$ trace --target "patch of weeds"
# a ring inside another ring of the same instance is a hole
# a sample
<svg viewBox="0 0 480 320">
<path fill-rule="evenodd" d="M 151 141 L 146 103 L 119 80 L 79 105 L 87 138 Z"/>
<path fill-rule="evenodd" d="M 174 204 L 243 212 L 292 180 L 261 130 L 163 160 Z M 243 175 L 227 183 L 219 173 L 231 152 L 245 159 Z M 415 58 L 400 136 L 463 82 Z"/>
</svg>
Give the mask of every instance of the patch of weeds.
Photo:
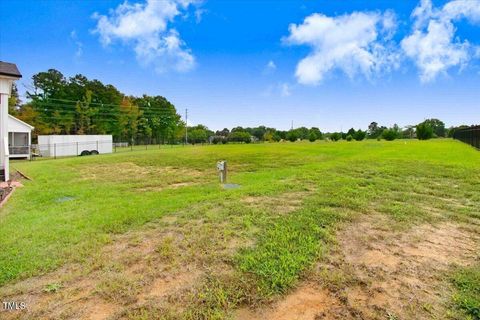
<svg viewBox="0 0 480 320">
<path fill-rule="evenodd" d="M 128 244 L 130 245 L 128 246 L 132 246 L 135 247 L 139 246 L 143 243 L 144 239 L 139 235 L 137 235 L 131 239 L 130 240 Z"/>
<path fill-rule="evenodd" d="M 303 271 L 307 269 L 320 255 L 322 246 L 332 238 L 330 227 L 340 218 L 331 212 L 320 208 L 313 204 L 305 209 L 277 220 L 265 233 L 260 236 L 257 246 L 242 250 L 238 257 L 238 266 L 241 271 L 254 275 L 259 281 L 258 285 L 262 295 L 267 297 L 284 292 L 293 285 Z"/>
<path fill-rule="evenodd" d="M 136 282 L 122 274 L 108 274 L 103 278 L 105 279 L 98 284 L 96 292 L 101 296 L 106 299 L 114 302 L 124 304 L 128 304 L 134 302 L 135 298 L 140 292 L 140 285 Z"/>
<path fill-rule="evenodd" d="M 127 255 L 124 255 L 119 259 L 124 267 L 132 266 L 133 265 L 140 262 L 144 257 L 145 256 L 137 252 L 133 251 Z"/>
<path fill-rule="evenodd" d="M 174 242 L 174 238 L 169 236 L 164 238 L 160 244 L 155 250 L 165 262 L 166 261 L 173 259 L 175 255 L 174 256 L 175 251 Z"/>
<path fill-rule="evenodd" d="M 478 265 L 473 267 L 462 269 L 456 272 L 452 277 L 452 281 L 456 290 L 455 294 L 453 296 L 454 307 L 467 319 L 472 320 L 480 320 L 480 265 Z"/>
<path fill-rule="evenodd" d="M 235 239 L 233 231 L 228 224 L 221 224 L 206 223 L 192 228 L 185 232 L 185 240 L 182 245 L 184 246 L 185 250 L 182 258 L 191 262 L 195 261 L 204 264 L 214 264 L 228 259 L 228 245 Z"/>
<path fill-rule="evenodd" d="M 178 319 L 177 315 L 173 311 L 164 309 L 154 306 L 144 306 L 140 307 L 136 307 L 125 312 L 124 318 L 131 320 L 169 320 Z"/>
<path fill-rule="evenodd" d="M 425 303 L 422 305 L 423 311 L 424 309 L 427 313 L 432 314 L 433 314 L 433 309 L 434 311 L 433 305 L 429 303 Z"/>
<path fill-rule="evenodd" d="M 429 217 L 429 213 L 421 209 L 417 205 L 407 202 L 389 201 L 380 206 L 380 210 L 394 218 L 397 222 L 410 224 L 411 223 L 422 221 L 428 221 Z"/>
<path fill-rule="evenodd" d="M 321 284 L 328 288 L 333 292 L 338 291 L 359 281 L 354 277 L 353 270 L 344 270 L 349 267 L 347 266 L 338 267 L 334 266 L 323 266 L 316 272 L 316 278 L 320 279 Z"/>
<path fill-rule="evenodd" d="M 255 290 L 253 284 L 235 273 L 229 275 L 211 276 L 207 276 L 201 285 L 191 292 L 187 300 L 189 300 L 188 306 L 181 318 L 192 320 L 215 319 L 224 319 L 228 317 L 228 313 L 243 303 L 251 300 L 255 295 Z"/>
<path fill-rule="evenodd" d="M 394 314 L 390 312 L 389 313 L 388 311 L 386 316 L 388 320 L 399 320 L 399 318 Z"/>
<path fill-rule="evenodd" d="M 63 285 L 59 283 L 52 283 L 47 285 L 46 285 L 43 290 L 43 292 L 48 293 L 55 293 L 59 291 L 59 290 L 63 288 Z"/>
</svg>

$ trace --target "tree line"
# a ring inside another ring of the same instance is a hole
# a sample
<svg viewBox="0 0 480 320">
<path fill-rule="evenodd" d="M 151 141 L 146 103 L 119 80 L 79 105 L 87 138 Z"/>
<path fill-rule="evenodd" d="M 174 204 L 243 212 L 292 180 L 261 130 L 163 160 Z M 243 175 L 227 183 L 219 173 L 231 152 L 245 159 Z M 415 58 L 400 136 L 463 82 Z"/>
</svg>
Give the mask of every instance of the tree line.
<svg viewBox="0 0 480 320">
<path fill-rule="evenodd" d="M 283 131 L 263 126 L 249 128 L 236 127 L 231 130 L 227 128 L 214 132 L 202 125 L 194 127 L 191 138 L 191 143 L 204 143 L 208 142 L 213 144 L 233 142 L 242 142 L 247 143 L 259 141 L 267 141 L 271 142 L 286 141 L 295 141 L 308 140 L 312 142 L 318 140 L 327 140 L 336 141 L 341 140 L 354 141 L 352 140 L 360 141 L 366 139 L 374 139 L 391 141 L 397 139 L 416 139 L 425 140 L 433 138 L 446 137 L 451 137 L 456 129 L 468 126 L 446 129 L 444 123 L 437 119 L 428 119 L 418 124 L 401 128 L 397 125 L 390 127 L 381 126 L 376 122 L 371 122 L 367 130 L 350 128 L 347 132 L 330 132 L 322 133 L 318 127 L 307 128 L 305 127 L 293 128 L 287 131 Z"/>
<path fill-rule="evenodd" d="M 314 141 L 324 139 L 333 140 L 360 141 L 366 139 L 379 139 L 392 140 L 401 138 L 406 139 L 428 139 L 438 137 L 451 137 L 457 128 L 445 128 L 445 124 L 437 119 L 428 119 L 418 124 L 401 128 L 397 125 L 390 127 L 381 126 L 376 122 L 371 122 L 367 130 L 350 128 L 347 132 L 322 132 L 316 127 L 308 128 L 302 127 L 284 131 L 264 126 L 243 128 L 239 126 L 231 129 L 226 128 L 214 132 L 204 125 L 193 126 L 186 128 L 174 105 L 162 96 L 153 96 L 145 95 L 138 97 L 124 94 L 112 85 L 106 85 L 98 80 L 91 80 L 80 74 L 67 78 L 58 70 L 50 69 L 45 72 L 40 72 L 32 76 L 32 89 L 26 92 L 27 102 L 23 103 L 19 97 L 17 88 L 13 86 L 12 95 L 9 101 L 9 113 L 36 127 L 33 136 L 48 134 L 112 134 L 114 141 L 124 141 L 135 144 L 152 143 L 158 144 L 171 143 L 211 143 L 215 144 L 236 143 L 248 143 L 260 141 L 272 142 L 305 140 Z"/>
<path fill-rule="evenodd" d="M 139 97 L 125 95 L 112 85 L 106 85 L 98 80 L 91 80 L 80 74 L 67 78 L 59 71 L 52 69 L 35 74 L 32 78 L 33 88 L 26 93 L 27 103 L 22 104 L 15 87 L 12 93 L 10 113 L 35 127 L 34 136 L 42 134 L 111 134 L 116 141 L 159 143 L 170 143 L 179 139 L 183 135 L 185 124 L 176 110 L 175 106 L 164 97 L 143 95 Z"/>
</svg>

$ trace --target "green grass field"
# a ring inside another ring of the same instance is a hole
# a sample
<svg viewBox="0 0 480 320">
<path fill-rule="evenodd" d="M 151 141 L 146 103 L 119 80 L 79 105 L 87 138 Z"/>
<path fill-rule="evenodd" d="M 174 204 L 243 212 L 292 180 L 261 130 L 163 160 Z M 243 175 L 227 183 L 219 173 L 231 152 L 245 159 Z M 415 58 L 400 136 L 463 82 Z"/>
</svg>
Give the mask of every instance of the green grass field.
<svg viewBox="0 0 480 320">
<path fill-rule="evenodd" d="M 0 286 L 8 287 L 19 281 L 51 272 L 67 264 L 91 265 L 93 257 L 98 257 L 106 246 L 114 244 L 121 235 L 160 226 L 170 218 L 175 218 L 175 225 L 189 242 L 189 247 L 175 246 L 175 240 L 164 241 L 156 252 L 163 257 L 179 257 L 182 264 L 195 263 L 215 270 L 217 266 L 227 265 L 232 271 L 227 275 L 214 272 L 203 278 L 187 298 L 188 308 L 181 310 L 183 318 L 222 318 L 232 314 L 235 308 L 266 302 L 287 293 L 300 282 L 337 246 L 336 232 L 362 215 L 378 214 L 389 218 L 391 230 L 400 232 L 424 223 L 436 224 L 447 221 L 477 228 L 480 222 L 480 152 L 462 143 L 445 139 L 427 141 L 392 141 L 289 143 L 203 146 L 156 149 L 97 156 L 13 163 L 13 167 L 31 177 L 33 181 L 23 181 L 24 187 L 17 189 L 5 207 L 0 210 Z M 478 271 L 480 266 L 473 264 L 453 277 L 452 287 L 459 290 L 452 299 L 451 312 L 452 318 L 467 314 L 473 319 L 479 319 Z M 215 165 L 221 159 L 228 160 L 229 182 L 239 184 L 239 189 L 225 190 L 219 185 Z M 135 311 L 124 316 L 132 318 L 149 318 L 158 310 L 140 307 Z M 97 293 L 104 297 L 111 297 L 120 291 L 110 286 L 100 286 Z"/>
</svg>

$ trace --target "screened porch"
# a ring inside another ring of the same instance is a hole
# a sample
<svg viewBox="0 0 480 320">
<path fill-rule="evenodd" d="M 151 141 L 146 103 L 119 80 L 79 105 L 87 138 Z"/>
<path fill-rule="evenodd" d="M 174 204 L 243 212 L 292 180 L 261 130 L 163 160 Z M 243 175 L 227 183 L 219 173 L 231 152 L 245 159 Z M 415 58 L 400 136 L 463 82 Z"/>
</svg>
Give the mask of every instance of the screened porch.
<svg viewBox="0 0 480 320">
<path fill-rule="evenodd" d="M 30 157 L 30 132 L 9 132 L 8 140 L 9 142 L 9 152 L 11 158 L 18 157 L 16 158 L 26 157 Z"/>
</svg>

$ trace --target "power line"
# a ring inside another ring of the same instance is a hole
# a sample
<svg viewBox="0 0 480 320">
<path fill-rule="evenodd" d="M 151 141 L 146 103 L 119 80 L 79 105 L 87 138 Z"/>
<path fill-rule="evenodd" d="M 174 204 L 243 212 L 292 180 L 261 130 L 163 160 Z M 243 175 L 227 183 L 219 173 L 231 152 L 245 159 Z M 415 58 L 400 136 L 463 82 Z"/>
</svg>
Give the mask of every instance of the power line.
<svg viewBox="0 0 480 320">
<path fill-rule="evenodd" d="M 133 107 L 138 107 L 139 111 L 163 112 L 167 112 L 171 113 L 171 111 L 165 108 L 150 107 L 140 106 L 131 105 L 127 106 L 117 106 L 119 107 L 119 111 L 126 109 L 130 109 Z M 35 103 L 42 105 L 58 107 L 65 108 L 77 108 L 77 106 L 75 105 L 61 104 L 62 103 L 47 102 L 39 101 Z M 116 109 L 108 109 L 96 108 L 94 109 L 101 110 L 105 110 L 110 111 Z"/>
<path fill-rule="evenodd" d="M 88 118 L 91 122 L 96 123 L 106 123 L 115 124 L 121 122 L 122 120 L 126 120 L 130 121 L 131 114 L 125 113 L 121 113 L 101 112 L 93 114 L 83 114 L 77 111 L 73 110 L 54 110 L 50 114 L 44 113 L 39 113 L 35 116 L 33 118 L 45 121 L 52 122 L 56 121 L 61 122 L 67 120 L 77 121 L 79 117 L 83 117 Z M 170 114 L 152 113 L 151 116 L 155 117 L 164 115 L 173 116 Z M 138 114 L 136 118 L 138 120 L 142 119 L 142 115 Z M 54 112 L 58 112 L 58 116 L 54 115 Z M 63 117 L 69 117 L 66 119 Z M 145 118 L 150 120 L 151 118 Z"/>
<path fill-rule="evenodd" d="M 57 102 L 51 102 L 50 100 L 58 101 L 62 102 L 72 103 L 76 105 L 78 103 L 84 103 L 90 105 L 97 105 L 103 107 L 109 107 L 107 106 L 116 107 L 120 107 L 118 108 L 126 107 L 135 106 L 139 108 L 153 110 L 164 110 L 168 108 L 170 106 L 160 107 L 150 106 L 150 102 L 149 101 L 147 105 L 142 104 L 138 105 L 130 104 L 131 105 L 112 104 L 97 102 L 88 102 L 80 100 L 73 100 L 53 98 L 48 98 L 44 100 L 32 100 L 32 102 L 37 103 L 49 103 L 56 104 L 60 106 L 70 106 L 68 105 Z M 176 110 L 176 109 L 174 105 L 170 103 L 172 108 Z"/>
<path fill-rule="evenodd" d="M 80 113 L 78 112 L 80 111 L 76 110 L 76 106 L 72 106 L 53 103 L 43 102 L 38 102 L 39 106 L 46 107 L 58 108 L 60 109 L 50 110 L 42 110 L 45 111 L 50 111 L 54 112 L 57 111 L 60 113 Z M 173 113 L 168 110 L 148 110 L 140 109 L 139 107 L 139 111 L 145 113 L 145 111 L 151 111 L 148 113 L 155 115 L 172 115 Z M 95 109 L 98 113 L 96 114 L 115 115 L 121 115 L 122 113 L 126 113 L 123 109 L 117 111 L 119 112 L 113 112 L 110 110 Z M 93 109 L 88 110 L 92 112 Z M 176 112 L 174 113 L 178 115 Z"/>
</svg>

